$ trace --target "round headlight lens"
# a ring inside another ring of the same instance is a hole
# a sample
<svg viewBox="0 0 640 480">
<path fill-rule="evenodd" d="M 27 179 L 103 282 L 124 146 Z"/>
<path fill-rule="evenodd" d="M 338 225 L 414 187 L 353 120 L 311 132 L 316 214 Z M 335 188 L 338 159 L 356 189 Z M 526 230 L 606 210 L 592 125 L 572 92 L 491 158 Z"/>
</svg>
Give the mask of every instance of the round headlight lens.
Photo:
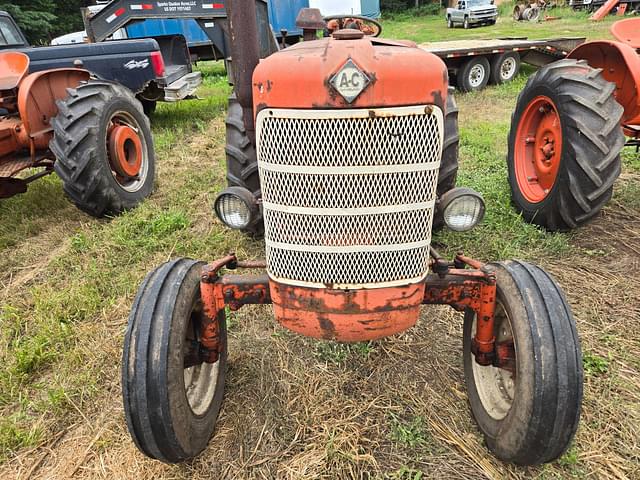
<svg viewBox="0 0 640 480">
<path fill-rule="evenodd" d="M 463 194 L 452 199 L 446 206 L 443 213 L 444 222 L 451 230 L 460 232 L 467 231 L 475 227 L 483 218 L 485 209 L 483 200 L 478 194 Z"/>
<path fill-rule="evenodd" d="M 250 208 L 245 201 L 235 194 L 229 193 L 222 193 L 216 201 L 215 208 L 218 217 L 228 226 L 235 229 L 244 229 L 249 225 L 252 219 L 252 213 Z"/>
</svg>

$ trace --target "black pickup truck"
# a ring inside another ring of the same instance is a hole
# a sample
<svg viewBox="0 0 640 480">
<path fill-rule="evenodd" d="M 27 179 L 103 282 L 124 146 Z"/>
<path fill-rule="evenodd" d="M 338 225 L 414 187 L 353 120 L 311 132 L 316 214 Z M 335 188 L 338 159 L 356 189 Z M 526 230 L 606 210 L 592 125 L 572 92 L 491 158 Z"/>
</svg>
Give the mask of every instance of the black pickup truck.
<svg viewBox="0 0 640 480">
<path fill-rule="evenodd" d="M 141 100 L 147 114 L 154 109 L 156 101 L 177 101 L 191 96 L 202 81 L 201 73 L 193 72 L 186 39 L 180 35 L 157 37 L 152 39 L 118 40 L 73 45 L 38 47 L 30 47 L 26 39 L 12 18 L 8 13 L 0 11 L 0 50 L 21 51 L 30 57 L 30 73 L 62 67 L 82 67 L 100 79 L 114 81 L 128 88 Z"/>
</svg>

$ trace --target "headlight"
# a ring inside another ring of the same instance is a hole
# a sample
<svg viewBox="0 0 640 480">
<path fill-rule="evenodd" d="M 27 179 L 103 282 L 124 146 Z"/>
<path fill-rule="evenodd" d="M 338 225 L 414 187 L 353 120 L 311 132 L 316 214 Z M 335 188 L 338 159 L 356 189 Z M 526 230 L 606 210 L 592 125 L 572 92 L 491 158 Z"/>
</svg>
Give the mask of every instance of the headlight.
<svg viewBox="0 0 640 480">
<path fill-rule="evenodd" d="M 235 229 L 244 229 L 256 221 L 258 213 L 258 208 L 255 197 L 249 190 L 241 187 L 229 187 L 219 194 L 214 203 L 214 210 L 219 219 L 229 227 Z"/>
<path fill-rule="evenodd" d="M 450 230 L 461 232 L 467 231 L 475 227 L 483 219 L 485 211 L 484 201 L 481 195 L 473 190 L 466 188 L 455 188 L 443 194 L 440 200 L 439 209 L 442 215 L 444 222 Z"/>
</svg>

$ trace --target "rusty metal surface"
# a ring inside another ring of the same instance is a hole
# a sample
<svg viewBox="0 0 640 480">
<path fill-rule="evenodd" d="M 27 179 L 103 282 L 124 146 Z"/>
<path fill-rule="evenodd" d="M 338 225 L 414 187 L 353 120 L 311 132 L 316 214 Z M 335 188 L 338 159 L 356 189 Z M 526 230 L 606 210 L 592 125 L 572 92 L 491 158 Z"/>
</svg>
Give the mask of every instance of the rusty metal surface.
<svg viewBox="0 0 640 480">
<path fill-rule="evenodd" d="M 18 52 L 2 52 L 0 55 L 0 91 L 15 89 L 20 83 L 29 70 L 30 59 L 26 54 Z"/>
<path fill-rule="evenodd" d="M 419 315 L 420 305 L 424 296 L 424 283 L 405 286 L 374 289 L 342 290 L 303 287 L 281 284 L 271 280 L 271 292 L 276 320 L 286 328 L 306 336 L 343 342 L 355 342 L 382 338 L 404 331 L 415 324 Z"/>
<path fill-rule="evenodd" d="M 444 110 L 448 86 L 447 68 L 439 58 L 416 47 L 383 44 L 374 38 L 366 36 L 356 40 L 339 40 L 329 38 L 308 42 L 302 42 L 274 54 L 260 62 L 253 75 L 255 113 L 265 108 L 295 108 L 300 109 L 321 108 L 375 108 L 433 104 Z M 372 82 L 352 103 L 348 103 L 331 85 L 331 80 L 350 59 Z M 296 65 L 296 75 L 291 75 L 291 65 Z"/>
<path fill-rule="evenodd" d="M 243 119 L 247 135 L 255 146 L 255 127 L 253 107 L 252 77 L 260 57 L 260 51 L 258 39 L 258 28 L 256 16 L 256 9 L 254 0 L 226 0 L 226 6 L 231 52 L 233 61 L 232 66 L 234 78 L 234 91 L 243 110 Z"/>
<path fill-rule="evenodd" d="M 640 124 L 640 57 L 636 50 L 629 45 L 621 42 L 611 41 L 593 41 L 581 45 L 568 54 L 568 58 L 586 60 L 591 67 L 602 69 L 602 74 L 605 80 L 615 83 L 617 88 L 615 93 L 616 99 L 624 108 L 624 112 L 621 124 Z"/>
</svg>

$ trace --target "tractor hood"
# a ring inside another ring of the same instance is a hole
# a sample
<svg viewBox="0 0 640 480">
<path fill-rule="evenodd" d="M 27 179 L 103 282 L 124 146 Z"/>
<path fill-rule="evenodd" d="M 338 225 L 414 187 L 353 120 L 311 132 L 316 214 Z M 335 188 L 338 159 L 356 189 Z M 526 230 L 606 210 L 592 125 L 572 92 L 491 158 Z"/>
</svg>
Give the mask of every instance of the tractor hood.
<svg viewBox="0 0 640 480">
<path fill-rule="evenodd" d="M 439 58 L 418 48 L 412 42 L 398 42 L 362 36 L 361 31 L 341 30 L 330 37 L 315 41 L 303 42 L 276 53 L 261 61 L 253 74 L 254 109 L 256 114 L 264 108 L 328 109 L 339 108 L 368 108 L 419 105 L 435 105 L 444 110 L 447 95 L 448 75 L 446 66 Z"/>
</svg>

